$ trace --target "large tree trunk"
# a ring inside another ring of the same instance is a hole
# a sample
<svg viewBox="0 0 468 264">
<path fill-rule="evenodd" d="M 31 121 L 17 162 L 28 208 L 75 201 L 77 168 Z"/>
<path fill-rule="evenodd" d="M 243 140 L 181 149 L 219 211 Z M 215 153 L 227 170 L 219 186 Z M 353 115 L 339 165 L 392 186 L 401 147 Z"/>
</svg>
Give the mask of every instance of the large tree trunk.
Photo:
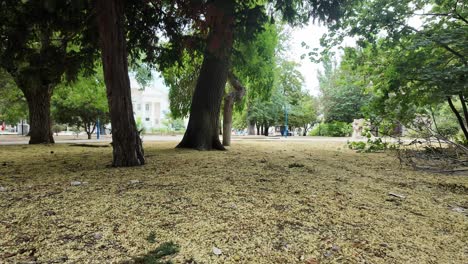
<svg viewBox="0 0 468 264">
<path fill-rule="evenodd" d="M 466 103 L 466 99 L 464 95 L 461 93 L 460 92 L 459 97 L 462 107 L 464 115 L 465 121 L 466 126 L 468 126 L 468 108 Z"/>
<path fill-rule="evenodd" d="M 224 146 L 230 146 L 231 142 L 232 119 L 232 115 L 234 102 L 234 97 L 231 93 L 226 96 L 225 95 L 224 101 L 223 122 L 223 142 L 222 142 Z"/>
<path fill-rule="evenodd" d="M 255 135 L 255 121 L 253 120 L 249 120 L 248 123 L 248 135 Z"/>
<path fill-rule="evenodd" d="M 234 89 L 235 90 L 231 92 L 225 96 L 224 102 L 223 121 L 223 146 L 230 146 L 231 142 L 232 118 L 233 109 L 234 103 L 240 101 L 244 95 L 246 90 L 245 88 L 235 76 L 232 72 L 229 72 L 228 77 L 229 82 Z"/>
<path fill-rule="evenodd" d="M 53 134 L 51 128 L 50 103 L 52 93 L 52 89 L 48 87 L 38 87 L 36 88 L 26 89 L 22 89 L 27 101 L 29 112 L 30 128 L 29 135 L 30 137 L 29 144 L 47 144 L 54 143 Z"/>
<path fill-rule="evenodd" d="M 268 137 L 269 135 L 269 125 L 270 124 L 266 123 L 264 125 L 264 131 L 263 135 Z"/>
<path fill-rule="evenodd" d="M 466 140 L 468 140 L 468 131 L 467 127 L 466 127 L 462 117 L 458 111 L 455 107 L 450 96 L 446 98 L 452 111 L 455 115 L 456 116 L 460 126 L 464 134 Z"/>
<path fill-rule="evenodd" d="M 209 7 L 206 15 L 208 23 L 210 27 L 210 32 L 207 40 L 207 44 L 202 65 L 193 96 L 191 105 L 189 122 L 182 141 L 178 144 L 177 148 L 191 148 L 200 150 L 225 149 L 219 139 L 218 129 L 219 123 L 219 115 L 226 82 L 228 77 L 229 59 L 231 53 L 233 41 L 232 30 L 234 18 L 234 4 L 232 0 L 215 0 Z"/>
<path fill-rule="evenodd" d="M 128 73 L 126 42 L 124 31 L 124 9 L 123 0 L 98 0 L 96 4 L 98 27 L 102 52 L 102 59 L 109 107 L 111 119 L 112 131 L 113 160 L 112 164 L 117 167 L 142 165 L 145 163 L 143 147 L 141 139 L 137 130 L 133 114 L 130 85 Z"/>
</svg>

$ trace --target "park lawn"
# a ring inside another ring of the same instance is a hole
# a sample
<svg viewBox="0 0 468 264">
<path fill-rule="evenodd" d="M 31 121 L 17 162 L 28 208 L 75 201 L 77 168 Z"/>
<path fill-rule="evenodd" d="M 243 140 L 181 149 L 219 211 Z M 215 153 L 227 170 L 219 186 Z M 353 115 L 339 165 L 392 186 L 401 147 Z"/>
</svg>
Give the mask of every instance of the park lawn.
<svg viewBox="0 0 468 264">
<path fill-rule="evenodd" d="M 402 167 L 393 153 L 355 153 L 339 143 L 260 141 L 235 142 L 228 152 L 174 149 L 175 142 L 146 144 L 147 165 L 141 167 L 127 168 L 110 168 L 111 147 L 81 147 L 62 144 L 50 146 L 0 146 L 0 186 L 7 188 L 0 193 L 0 263 L 130 263 L 138 257 L 149 256 L 153 249 L 172 241 L 180 252 L 162 258 L 178 263 L 466 263 L 468 254 L 468 218 L 462 209 L 468 207 L 468 175 L 431 174 Z M 213 246 L 221 250 L 221 255 L 213 254 Z M 71 186 L 72 181 L 85 182 L 78 186 Z"/>
</svg>

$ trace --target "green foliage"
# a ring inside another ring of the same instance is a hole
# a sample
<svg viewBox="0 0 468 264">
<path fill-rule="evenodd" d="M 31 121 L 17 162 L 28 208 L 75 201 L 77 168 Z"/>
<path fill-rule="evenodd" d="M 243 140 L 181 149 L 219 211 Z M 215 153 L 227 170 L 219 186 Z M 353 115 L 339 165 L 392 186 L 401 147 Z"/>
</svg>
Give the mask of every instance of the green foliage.
<svg viewBox="0 0 468 264">
<path fill-rule="evenodd" d="M 349 49 L 345 49 L 345 53 L 344 58 L 338 69 L 334 67 L 334 63 L 329 59 L 325 59 L 323 62 L 324 72 L 319 72 L 319 86 L 321 93 L 320 101 L 325 122 L 340 121 L 349 123 L 353 121 L 353 119 L 361 118 L 364 116 L 361 108 L 366 105 L 369 99 L 367 95 L 364 92 L 363 79 L 353 68 L 350 64 L 354 61 L 348 61 L 349 53 L 353 51 Z"/>
<path fill-rule="evenodd" d="M 190 53 L 185 51 L 180 61 L 171 66 L 164 69 L 162 75 L 165 83 L 169 88 L 169 96 L 171 116 L 175 118 L 184 118 L 188 116 L 190 109 L 192 97 L 196 84 L 203 58 L 200 53 L 196 52 Z"/>
<path fill-rule="evenodd" d="M 75 83 L 61 84 L 56 90 L 52 98 L 52 113 L 56 122 L 83 128 L 89 134 L 94 133 L 96 122 L 99 118 L 102 125 L 109 122 L 109 118 L 108 105 L 103 77 L 100 70 L 96 75 L 88 76 L 80 76 Z"/>
<path fill-rule="evenodd" d="M 389 147 L 389 143 L 385 142 L 383 142 L 381 138 L 378 138 L 374 139 L 368 139 L 367 142 L 348 142 L 348 146 L 350 149 L 357 150 L 357 152 L 367 152 L 365 153 L 373 152 L 377 152 L 387 150 Z"/>
<path fill-rule="evenodd" d="M 165 113 L 165 117 L 162 122 L 162 124 L 170 130 L 173 131 L 184 131 L 185 129 L 184 120 L 181 118 L 174 118 L 172 114 L 170 113 Z"/>
<path fill-rule="evenodd" d="M 134 263 L 141 264 L 168 264 L 173 263 L 170 261 L 166 261 L 161 259 L 163 258 L 178 253 L 180 249 L 179 246 L 172 242 L 165 242 L 159 246 L 155 249 L 149 252 L 145 255 L 134 259 Z"/>
<path fill-rule="evenodd" d="M 23 94 L 17 87 L 14 81 L 8 73 L 0 68 L 0 120 L 13 125 L 17 123 L 21 120 L 27 119 L 28 115 L 28 110 L 27 106 L 26 101 Z"/>
<path fill-rule="evenodd" d="M 19 88 L 24 92 L 34 94 L 34 89 L 49 89 L 61 82 L 63 73 L 71 80 L 75 78 L 81 68 L 94 69 L 93 64 L 97 56 L 98 44 L 94 29 L 94 21 L 89 19 L 90 3 L 86 1 L 0 1 L 0 66 L 7 70 L 15 79 Z"/>
<path fill-rule="evenodd" d="M 303 92 L 297 103 L 297 105 L 293 105 L 288 119 L 289 126 L 294 127 L 299 127 L 304 129 L 304 134 L 308 134 L 307 133 L 308 128 L 317 121 L 318 103 L 318 99 L 308 94 Z"/>
<path fill-rule="evenodd" d="M 148 236 L 147 239 L 148 242 L 153 244 L 156 243 L 156 233 L 153 231 L 151 231 Z"/>
<path fill-rule="evenodd" d="M 406 125 L 410 124 L 418 115 L 426 115 L 430 108 L 439 109 L 450 100 L 458 99 L 466 105 L 468 90 L 467 80 L 468 68 L 467 58 L 468 50 L 468 36 L 466 32 L 468 3 L 454 0 L 440 1 L 407 0 L 389 2 L 384 0 L 370 1 L 356 2 L 353 8 L 353 12 L 346 14 L 339 24 L 331 28 L 333 33 L 321 42 L 325 45 L 341 39 L 346 35 L 360 38 L 359 42 L 361 49 L 355 51 L 352 56 L 347 57 L 354 69 L 353 74 L 367 81 L 362 85 L 372 98 L 366 110 L 366 115 L 372 122 L 385 119 L 390 120 L 396 120 Z M 407 22 L 418 18 L 423 24 L 419 27 L 415 27 Z M 454 130 L 450 129 L 445 132 L 441 125 L 439 129 L 442 134 L 453 134 Z M 464 127 L 463 122 L 457 122 L 460 128 Z M 380 39 L 376 36 L 386 36 Z"/>
<path fill-rule="evenodd" d="M 351 135 L 352 131 L 352 125 L 348 123 L 339 121 L 332 121 L 334 122 L 326 123 L 321 123 L 316 126 L 310 131 L 309 135 L 312 136 L 319 136 L 340 137 L 346 137 Z"/>
<path fill-rule="evenodd" d="M 66 131 L 67 126 L 62 124 L 54 124 L 52 127 L 52 131 L 57 134 L 60 132 L 64 131 L 65 129 Z"/>
<path fill-rule="evenodd" d="M 143 124 L 142 118 L 141 117 L 137 117 L 136 120 L 136 125 L 137 129 L 140 133 L 142 135 L 146 133 L 146 130 Z"/>
<path fill-rule="evenodd" d="M 363 134 L 367 137 L 367 142 L 357 141 L 359 142 L 348 142 L 347 144 L 350 149 L 357 150 L 357 152 L 367 152 L 365 153 L 373 152 L 377 152 L 384 151 L 388 149 L 396 149 L 398 146 L 395 144 L 391 144 L 387 142 L 383 142 L 382 138 L 376 138 L 372 139 L 370 132 L 367 132 Z"/>
</svg>

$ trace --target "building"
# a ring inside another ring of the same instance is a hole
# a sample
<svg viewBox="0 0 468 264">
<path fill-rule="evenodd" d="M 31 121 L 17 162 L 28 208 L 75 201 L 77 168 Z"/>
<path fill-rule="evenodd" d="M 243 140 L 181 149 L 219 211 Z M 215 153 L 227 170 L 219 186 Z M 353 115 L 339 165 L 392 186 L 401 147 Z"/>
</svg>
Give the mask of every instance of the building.
<svg viewBox="0 0 468 264">
<path fill-rule="evenodd" d="M 140 122 L 147 132 L 157 129 L 165 128 L 163 121 L 167 113 L 169 113 L 169 107 L 168 90 L 159 76 L 156 76 L 149 86 L 142 89 L 135 79 L 130 76 L 132 101 L 135 119 L 138 124 Z"/>
</svg>

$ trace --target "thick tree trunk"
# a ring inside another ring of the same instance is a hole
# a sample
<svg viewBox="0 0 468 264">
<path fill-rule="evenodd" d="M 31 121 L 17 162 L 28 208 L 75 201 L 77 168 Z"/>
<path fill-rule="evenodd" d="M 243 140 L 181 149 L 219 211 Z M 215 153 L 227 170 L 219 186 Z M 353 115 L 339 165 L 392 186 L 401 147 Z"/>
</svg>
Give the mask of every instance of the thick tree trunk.
<svg viewBox="0 0 468 264">
<path fill-rule="evenodd" d="M 256 123 L 256 131 L 257 129 L 256 135 L 260 135 L 260 127 L 259 123 Z"/>
<path fill-rule="evenodd" d="M 462 107 L 464 115 L 465 121 L 466 126 L 468 126 L 468 110 L 466 102 L 466 99 L 462 93 L 461 94 L 460 92 L 459 97 Z"/>
<path fill-rule="evenodd" d="M 112 132 L 113 160 L 112 165 L 118 167 L 143 165 L 145 162 L 142 142 L 136 127 L 133 112 L 131 97 L 130 83 L 128 73 L 126 42 L 124 31 L 124 9 L 123 0 L 97 0 L 96 4 L 98 27 L 102 52 L 102 59 L 109 106 L 111 118 Z"/>
<path fill-rule="evenodd" d="M 232 72 L 229 72 L 228 77 L 229 82 L 234 89 L 235 90 L 231 92 L 225 96 L 224 102 L 223 121 L 223 146 L 230 146 L 231 142 L 232 118 L 233 109 L 234 103 L 240 101 L 244 95 L 246 90 L 245 88 L 235 76 Z"/>
<path fill-rule="evenodd" d="M 232 116 L 234 101 L 234 97 L 232 93 L 228 94 L 230 95 L 225 96 L 224 101 L 223 122 L 223 145 L 226 146 L 230 146 L 231 142 L 231 138 L 232 120 Z"/>
<path fill-rule="evenodd" d="M 456 116 L 460 126 L 464 134 L 466 140 L 468 140 L 468 130 L 464 123 L 463 119 L 459 112 L 458 111 L 455 107 L 452 101 L 451 97 L 447 97 L 447 100 L 452 111 L 455 115 Z"/>
<path fill-rule="evenodd" d="M 228 77 L 229 63 L 229 58 L 231 53 L 233 41 L 232 30 L 234 19 L 234 4 L 232 0 L 215 0 L 209 7 L 206 15 L 208 23 L 210 27 L 210 32 L 207 41 L 207 47 L 205 51 L 204 58 L 193 96 L 191 105 L 189 122 L 182 141 L 178 144 L 177 148 L 191 148 L 201 150 L 225 150 L 219 139 L 218 130 L 220 109 L 226 82 Z"/>
<path fill-rule="evenodd" d="M 249 121 L 248 122 L 248 135 L 255 135 L 255 121 L 251 120 Z"/>
<path fill-rule="evenodd" d="M 264 126 L 264 131 L 263 135 L 265 136 L 269 136 L 269 126 L 270 125 L 266 124 Z"/>
<path fill-rule="evenodd" d="M 52 93 L 52 89 L 45 87 L 37 87 L 39 88 L 22 89 L 27 101 L 29 112 L 30 128 L 29 135 L 30 137 L 29 144 L 47 144 L 54 143 L 53 134 L 51 128 L 50 101 Z"/>
</svg>

